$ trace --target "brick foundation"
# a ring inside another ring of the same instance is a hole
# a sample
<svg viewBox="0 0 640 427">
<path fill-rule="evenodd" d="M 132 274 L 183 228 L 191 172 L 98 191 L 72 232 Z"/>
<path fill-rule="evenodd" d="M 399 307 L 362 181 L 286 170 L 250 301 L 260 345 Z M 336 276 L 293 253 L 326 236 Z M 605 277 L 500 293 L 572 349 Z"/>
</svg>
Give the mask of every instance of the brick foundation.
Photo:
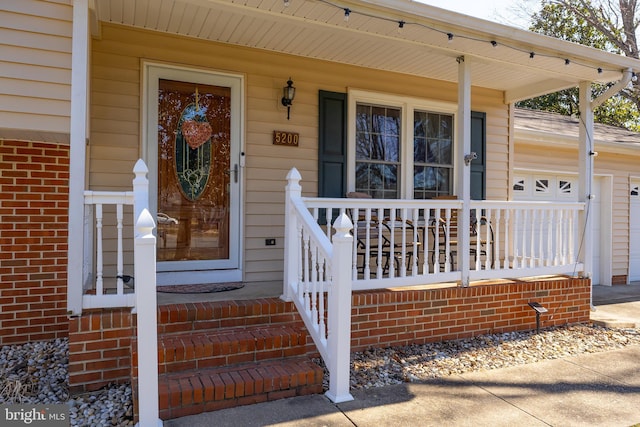
<svg viewBox="0 0 640 427">
<path fill-rule="evenodd" d="M 0 345 L 15 344 L 66 337 L 68 333 L 66 310 L 67 298 L 67 251 L 69 146 L 49 143 L 0 140 Z"/>
<path fill-rule="evenodd" d="M 548 309 L 549 313 L 541 315 L 541 326 L 545 327 L 588 322 L 590 310 L 590 280 L 555 278 L 551 280 L 526 282 L 521 281 L 493 284 L 477 284 L 467 288 L 451 287 L 410 290 L 382 290 L 355 293 L 352 298 L 352 352 L 372 347 L 381 347 L 460 339 L 483 334 L 536 329 L 535 312 L 528 306 L 528 302 L 537 301 Z M 81 391 L 97 389 L 111 382 L 129 381 L 136 370 L 131 368 L 132 340 L 135 318 L 128 309 L 90 311 L 70 322 L 70 357 L 69 366 L 71 391 Z M 180 304 L 158 307 L 158 334 L 178 333 L 184 336 L 201 333 L 205 329 L 279 322 L 301 322 L 292 303 L 287 303 L 275 298 L 256 301 L 235 301 L 208 303 Z M 165 350 L 160 349 L 159 361 L 164 364 L 168 356 Z M 314 346 L 307 346 L 307 354 L 316 354 Z"/>
<path fill-rule="evenodd" d="M 461 339 L 483 334 L 536 329 L 535 312 L 528 306 L 528 302 L 537 301 L 548 309 L 548 314 L 541 315 L 541 327 L 547 327 L 589 321 L 590 305 L 590 281 L 586 279 L 561 279 L 533 282 L 513 282 L 501 284 L 475 285 L 467 288 L 455 287 L 436 289 L 402 291 L 386 290 L 355 293 L 352 300 L 352 352 L 372 347 L 381 347 Z"/>
<path fill-rule="evenodd" d="M 81 317 L 72 318 L 69 322 L 69 383 L 71 393 L 96 390 L 110 383 L 128 382 L 131 378 L 131 343 L 134 332 L 135 315 L 131 315 L 131 309 L 118 309 L 87 311 Z"/>
</svg>

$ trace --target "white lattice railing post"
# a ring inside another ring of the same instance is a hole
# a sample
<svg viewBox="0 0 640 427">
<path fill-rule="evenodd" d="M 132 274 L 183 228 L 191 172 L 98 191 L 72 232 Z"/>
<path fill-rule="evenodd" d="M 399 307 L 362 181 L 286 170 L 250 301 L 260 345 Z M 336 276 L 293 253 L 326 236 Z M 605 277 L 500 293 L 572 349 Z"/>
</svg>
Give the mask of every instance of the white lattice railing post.
<svg viewBox="0 0 640 427">
<path fill-rule="evenodd" d="M 287 175 L 287 184 L 285 188 L 285 228 L 284 261 L 283 294 L 281 298 L 286 301 L 291 301 L 293 297 L 294 293 L 293 283 L 297 281 L 298 277 L 298 265 L 301 261 L 297 256 L 298 252 L 298 247 L 301 243 L 298 232 L 296 217 L 293 213 L 293 208 L 292 198 L 301 198 L 301 187 L 299 183 L 301 179 L 301 175 L 296 168 L 292 168 Z"/>
<path fill-rule="evenodd" d="M 152 232 L 156 225 L 153 218 L 147 209 L 143 209 L 136 223 L 136 232 L 134 244 L 134 261 L 137 319 L 138 380 L 139 420 L 138 426 L 143 427 L 164 425 L 159 417 L 158 384 L 157 331 L 156 263 L 156 239 Z"/>
<path fill-rule="evenodd" d="M 332 279 L 328 296 L 328 346 L 330 367 L 329 389 L 326 393 L 327 397 L 335 403 L 339 403 L 353 400 L 353 396 L 349 393 L 350 379 L 351 317 L 352 286 L 351 265 L 353 245 L 353 237 L 350 232 L 354 226 L 346 214 L 341 214 L 332 225 L 336 231 L 333 237 L 333 250 L 331 262 L 331 270 Z"/>
</svg>

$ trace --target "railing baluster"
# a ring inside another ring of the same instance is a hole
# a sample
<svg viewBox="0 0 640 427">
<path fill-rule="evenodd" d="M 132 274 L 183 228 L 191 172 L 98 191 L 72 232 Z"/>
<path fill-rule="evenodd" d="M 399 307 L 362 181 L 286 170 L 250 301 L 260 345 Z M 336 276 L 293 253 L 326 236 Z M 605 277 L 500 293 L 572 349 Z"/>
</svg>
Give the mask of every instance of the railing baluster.
<svg viewBox="0 0 640 427">
<path fill-rule="evenodd" d="M 549 209 L 546 213 L 546 221 L 547 237 L 546 239 L 547 247 L 544 266 L 551 266 L 553 263 L 553 215 L 554 211 Z"/>
<path fill-rule="evenodd" d="M 322 285 L 320 286 L 319 303 L 319 314 L 318 318 L 319 326 L 319 335 L 326 338 L 325 306 L 325 299 L 323 290 L 326 286 L 328 277 L 326 269 L 327 269 L 327 259 L 322 255 L 319 266 L 320 278 L 320 282 Z"/>
<path fill-rule="evenodd" d="M 303 236 L 302 226 L 300 222 L 297 222 L 297 240 L 298 244 L 296 246 L 298 273 L 297 272 L 298 279 L 296 283 L 297 286 L 295 290 L 299 298 L 304 299 L 303 273 L 303 259 L 304 255 L 303 250 L 304 247 L 303 242 L 304 241 Z"/>
<path fill-rule="evenodd" d="M 103 248 L 103 204 L 96 204 L 96 252 L 97 250 L 96 259 L 96 295 L 103 295 Z"/>
<path fill-rule="evenodd" d="M 569 218 L 568 231 L 569 235 L 567 241 L 569 249 L 569 254 L 568 263 L 575 263 L 575 230 L 576 218 L 577 212 L 573 211 L 573 212 L 568 211 L 567 213 Z"/>
<path fill-rule="evenodd" d="M 308 286 L 309 282 L 309 260 L 310 256 L 309 249 L 309 243 L 310 237 L 305 229 L 303 229 L 303 292 L 304 304 L 307 309 L 310 309 L 310 305 L 309 290 Z"/>
<path fill-rule="evenodd" d="M 315 324 L 317 325 L 319 321 L 318 314 L 317 303 L 318 305 L 317 297 L 318 299 L 318 276 L 319 272 L 318 267 L 317 247 L 314 246 L 311 250 L 311 266 L 310 264 L 311 269 L 310 273 L 311 279 L 311 314 Z"/>
<path fill-rule="evenodd" d="M 124 295 L 123 282 L 123 215 L 123 205 L 118 203 L 116 207 L 117 233 L 117 272 L 116 281 L 117 295 Z"/>
<path fill-rule="evenodd" d="M 442 227 L 441 220 L 441 210 L 439 207 L 435 209 L 435 215 L 434 222 L 435 220 L 434 247 L 434 273 L 440 273 L 440 231 Z M 446 230 L 444 230 L 444 234 L 446 235 Z"/>
<path fill-rule="evenodd" d="M 382 243 L 383 239 L 382 226 L 381 220 L 382 222 L 384 212 L 382 208 L 378 208 L 377 211 L 376 223 L 376 227 L 378 235 L 377 243 L 377 253 L 376 262 L 377 266 L 376 273 L 376 278 L 383 278 L 382 251 Z"/>
</svg>

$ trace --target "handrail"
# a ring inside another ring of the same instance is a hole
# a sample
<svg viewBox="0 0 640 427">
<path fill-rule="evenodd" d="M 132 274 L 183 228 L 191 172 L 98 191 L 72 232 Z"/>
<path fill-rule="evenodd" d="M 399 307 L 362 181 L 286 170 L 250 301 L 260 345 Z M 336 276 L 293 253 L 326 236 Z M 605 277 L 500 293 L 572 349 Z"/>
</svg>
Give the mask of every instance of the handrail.
<svg viewBox="0 0 640 427">
<path fill-rule="evenodd" d="M 137 220 L 142 211 L 148 208 L 148 181 L 147 176 L 148 170 L 144 162 L 140 158 L 134 167 L 133 191 L 100 191 L 88 190 L 84 191 L 85 215 L 85 225 L 86 247 L 95 249 L 93 254 L 87 254 L 83 276 L 88 281 L 87 285 L 91 288 L 91 293 L 83 294 L 83 309 L 98 308 L 135 307 L 135 274 L 124 274 L 124 232 L 125 228 L 124 211 L 124 206 L 132 206 L 133 222 Z M 115 235 L 115 275 L 110 276 L 115 279 L 115 293 L 108 292 L 105 288 L 105 242 L 110 235 Z M 111 212 L 112 209 L 115 213 L 115 233 L 106 231 L 105 211 Z M 125 284 L 133 288 L 132 292 L 125 292 Z M 91 266 L 95 265 L 95 272 Z M 134 272 L 136 266 L 132 265 Z M 133 247 L 129 250 L 135 251 Z"/>
<path fill-rule="evenodd" d="M 300 175 L 294 167 L 287 176 L 285 226 L 285 266 L 283 298 L 293 301 L 329 371 L 329 389 L 326 395 L 336 404 L 354 399 L 349 392 L 349 374 L 351 307 L 351 272 L 350 268 L 351 250 L 353 238 L 350 233 L 353 225 L 345 214 L 337 218 L 333 225 L 337 231 L 332 242 L 310 213 L 301 195 L 301 189 L 299 185 Z"/>
<path fill-rule="evenodd" d="M 283 298 L 294 302 L 329 369 L 331 389 L 326 393 L 334 402 L 352 398 L 348 392 L 350 339 L 350 333 L 351 291 L 358 290 L 420 285 L 442 282 L 461 281 L 463 275 L 472 279 L 512 278 L 546 274 L 563 274 L 577 272 L 584 266 L 578 259 L 579 243 L 578 214 L 585 209 L 583 203 L 557 202 L 471 201 L 469 213 L 462 213 L 463 201 L 452 199 L 422 200 L 386 200 L 301 197 L 300 175 L 294 167 L 287 176 L 285 207 L 285 266 Z M 459 250 L 457 216 L 471 214 L 468 250 Z M 323 319 L 325 294 L 327 292 L 327 320 Z M 469 271 L 461 272 L 458 265 L 468 265 Z M 475 257 L 472 263 L 461 257 Z M 393 273 L 397 265 L 398 274 Z"/>
</svg>

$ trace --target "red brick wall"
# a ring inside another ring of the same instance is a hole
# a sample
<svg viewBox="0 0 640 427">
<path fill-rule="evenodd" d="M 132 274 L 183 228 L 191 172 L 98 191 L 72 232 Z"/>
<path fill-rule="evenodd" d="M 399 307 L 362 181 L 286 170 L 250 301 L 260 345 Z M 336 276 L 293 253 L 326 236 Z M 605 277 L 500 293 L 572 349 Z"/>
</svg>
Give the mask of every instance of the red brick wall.
<svg viewBox="0 0 640 427">
<path fill-rule="evenodd" d="M 66 309 L 68 194 L 69 160 L 69 146 L 49 143 L 0 140 L 0 345 L 66 337 L 68 332 Z"/>
<path fill-rule="evenodd" d="M 528 306 L 528 302 L 537 301 L 550 311 L 541 315 L 541 327 L 555 326 L 589 321 L 590 305 L 590 279 L 561 279 L 540 282 L 518 282 L 472 286 L 466 288 L 456 287 L 426 290 L 400 291 L 373 291 L 354 294 L 352 301 L 352 351 L 358 351 L 374 346 L 389 346 L 460 339 L 483 334 L 536 329 L 536 313 Z"/>
<path fill-rule="evenodd" d="M 536 329 L 536 315 L 527 302 L 537 301 L 550 311 L 541 316 L 541 327 L 588 322 L 590 310 L 590 281 L 586 279 L 560 279 L 545 281 L 478 285 L 465 288 L 456 287 L 435 289 L 399 291 L 385 290 L 354 293 L 352 300 L 352 352 L 375 346 L 381 347 L 459 339 L 483 334 Z M 130 314 L 130 308 L 88 312 L 70 321 L 70 342 L 69 379 L 71 392 L 97 389 L 111 382 L 130 381 L 136 370 L 131 368 L 132 338 L 135 331 L 135 315 Z M 194 329 L 185 325 L 199 316 L 195 310 L 198 305 L 186 304 L 194 310 L 178 311 L 168 306 L 161 306 L 158 313 L 159 333 L 184 331 L 185 335 Z M 226 310 L 222 303 L 216 303 L 217 310 L 202 304 L 210 321 L 202 320 L 204 328 L 255 324 L 255 319 L 248 323 L 232 321 L 239 315 L 238 302 L 230 301 Z M 274 317 L 265 317 L 264 320 L 301 322 L 291 303 L 274 299 L 272 303 L 280 305 L 273 311 L 281 314 Z M 167 328 L 162 324 L 173 318 L 174 323 L 178 318 L 184 321 Z M 315 347 L 310 345 L 309 354 L 317 355 Z M 160 350 L 159 361 L 164 358 Z"/>
<path fill-rule="evenodd" d="M 82 316 L 73 318 L 69 322 L 69 383 L 71 392 L 92 391 L 100 388 L 110 383 L 117 383 L 130 381 L 131 371 L 131 339 L 134 332 L 133 324 L 135 317 L 128 308 L 85 311 Z"/>
</svg>

